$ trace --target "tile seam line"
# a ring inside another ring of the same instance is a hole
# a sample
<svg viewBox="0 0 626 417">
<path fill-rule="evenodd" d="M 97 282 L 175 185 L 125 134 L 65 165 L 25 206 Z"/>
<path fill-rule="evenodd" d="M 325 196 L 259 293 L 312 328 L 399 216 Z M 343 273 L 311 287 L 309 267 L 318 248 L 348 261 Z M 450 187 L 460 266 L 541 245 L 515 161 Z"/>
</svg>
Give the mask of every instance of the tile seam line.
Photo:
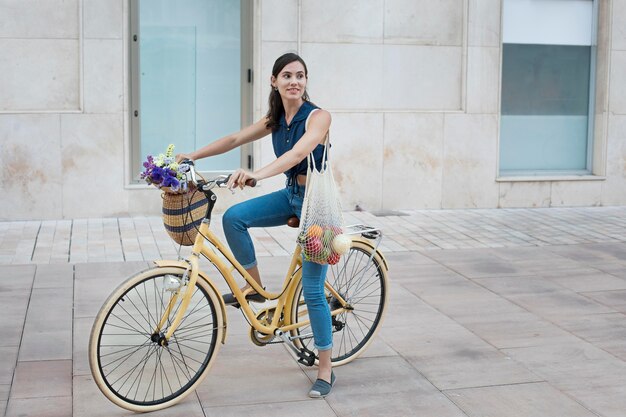
<svg viewBox="0 0 626 417">
<path fill-rule="evenodd" d="M 39 223 L 39 227 L 37 231 L 37 232 L 33 246 L 30 259 L 30 262 L 33 262 L 34 255 L 36 250 L 37 244 L 41 230 L 43 221 L 40 221 Z"/>
<path fill-rule="evenodd" d="M 28 314 L 32 298 L 34 287 L 34 282 L 38 267 L 35 264 L 35 268 L 33 272 L 30 290 L 26 309 L 24 313 L 24 318 L 22 326 L 22 329 L 18 346 L 17 353 L 15 361 L 15 365 L 13 369 L 13 374 L 11 378 L 10 388 L 5 411 L 5 416 L 11 399 L 11 393 L 13 390 L 13 385 L 15 381 L 15 377 L 18 363 L 20 362 L 19 358 L 24 336 L 25 330 L 26 321 Z"/>
</svg>

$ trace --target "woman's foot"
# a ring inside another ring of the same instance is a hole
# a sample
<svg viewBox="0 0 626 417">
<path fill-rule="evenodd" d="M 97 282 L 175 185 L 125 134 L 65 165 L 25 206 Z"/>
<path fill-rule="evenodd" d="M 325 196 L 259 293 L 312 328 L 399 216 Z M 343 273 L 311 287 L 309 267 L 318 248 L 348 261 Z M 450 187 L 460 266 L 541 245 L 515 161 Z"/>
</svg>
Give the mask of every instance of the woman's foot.
<svg viewBox="0 0 626 417">
<path fill-rule="evenodd" d="M 331 371 L 330 382 L 323 379 L 318 378 L 312 386 L 309 392 L 309 397 L 314 398 L 323 398 L 330 394 L 335 382 L 335 377 L 334 372 Z"/>
<path fill-rule="evenodd" d="M 262 303 L 266 301 L 265 297 L 255 291 L 250 293 L 251 287 L 245 287 L 241 290 L 244 292 L 246 300 L 259 303 Z M 237 308 L 241 306 L 233 293 L 227 293 L 222 295 L 223 300 L 226 305 L 231 305 Z M 248 292 L 246 295 L 246 290 Z"/>
</svg>

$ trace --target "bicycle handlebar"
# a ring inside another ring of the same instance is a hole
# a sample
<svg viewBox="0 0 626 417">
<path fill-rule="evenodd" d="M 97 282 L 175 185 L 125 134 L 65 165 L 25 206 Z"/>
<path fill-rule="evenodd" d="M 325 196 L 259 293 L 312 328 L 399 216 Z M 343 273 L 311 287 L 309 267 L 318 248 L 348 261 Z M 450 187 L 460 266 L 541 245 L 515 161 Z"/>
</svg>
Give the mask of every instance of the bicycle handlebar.
<svg viewBox="0 0 626 417">
<path fill-rule="evenodd" d="M 201 188 L 204 190 L 208 190 L 216 186 L 221 188 L 225 187 L 230 179 L 232 174 L 228 175 L 221 175 L 208 181 L 198 180 L 196 172 L 195 167 L 194 161 L 189 159 L 185 159 L 179 164 L 186 164 L 189 168 L 189 173 L 191 178 L 191 182 L 199 188 Z M 257 179 L 251 178 L 246 181 L 245 185 L 249 187 L 255 187 L 257 184 Z"/>
</svg>

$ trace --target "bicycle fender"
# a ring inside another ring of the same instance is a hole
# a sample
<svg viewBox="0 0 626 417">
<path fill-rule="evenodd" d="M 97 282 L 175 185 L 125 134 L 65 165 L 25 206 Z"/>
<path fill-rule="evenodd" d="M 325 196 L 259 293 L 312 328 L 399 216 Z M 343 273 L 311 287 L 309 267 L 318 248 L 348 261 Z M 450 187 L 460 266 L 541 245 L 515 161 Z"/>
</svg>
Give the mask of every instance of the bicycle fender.
<svg viewBox="0 0 626 417">
<path fill-rule="evenodd" d="M 352 241 L 355 243 L 359 243 L 371 250 L 377 249 L 376 250 L 376 256 L 380 258 L 382 261 L 382 265 L 383 263 L 386 273 L 389 270 L 387 261 L 383 253 L 372 244 L 369 240 L 359 237 L 352 237 Z"/>
<path fill-rule="evenodd" d="M 227 330 L 227 321 L 226 310 L 224 302 L 217 288 L 211 279 L 203 272 L 199 270 L 199 273 L 202 277 L 209 285 L 214 291 L 219 301 L 220 307 L 222 313 L 223 321 L 222 344 L 225 344 L 226 340 Z M 170 267 L 179 268 L 183 270 L 187 270 L 188 264 L 182 261 L 170 260 L 155 260 L 154 263 L 159 267 Z"/>
</svg>

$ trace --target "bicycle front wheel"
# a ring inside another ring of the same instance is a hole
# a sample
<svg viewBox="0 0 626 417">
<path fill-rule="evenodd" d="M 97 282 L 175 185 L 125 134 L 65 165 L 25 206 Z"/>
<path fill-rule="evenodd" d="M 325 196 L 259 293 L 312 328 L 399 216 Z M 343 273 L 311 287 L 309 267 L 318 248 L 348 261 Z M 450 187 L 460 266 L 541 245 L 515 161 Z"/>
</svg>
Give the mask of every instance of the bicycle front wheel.
<svg viewBox="0 0 626 417">
<path fill-rule="evenodd" d="M 349 304 L 350 309 L 332 318 L 333 344 L 331 359 L 334 366 L 346 364 L 353 360 L 366 350 L 381 324 L 386 306 L 387 290 L 387 276 L 386 269 L 381 259 L 375 255 L 371 258 L 372 248 L 356 240 L 349 251 L 343 256 L 338 264 L 329 266 L 326 281 Z M 295 323 L 309 320 L 306 304 L 300 281 L 292 302 L 291 321 Z M 297 346 L 314 351 L 314 346 L 311 327 L 307 325 L 292 331 L 292 335 L 300 338 L 295 340 Z M 341 304 L 326 289 L 326 296 L 331 311 L 340 308 Z"/>
<path fill-rule="evenodd" d="M 129 410 L 141 412 L 154 411 L 174 405 L 195 389 L 207 374 L 213 359 L 218 351 L 223 329 L 223 319 L 215 290 L 199 276 L 192 294 L 190 302 L 177 329 L 165 344 L 164 337 L 181 306 L 181 296 L 175 297 L 184 270 L 172 267 L 163 267 L 148 270 L 135 275 L 121 285 L 110 295 L 97 316 L 92 329 L 89 346 L 89 355 L 92 374 L 100 390 L 114 403 Z M 180 294 L 184 293 L 188 289 L 181 287 Z"/>
</svg>

